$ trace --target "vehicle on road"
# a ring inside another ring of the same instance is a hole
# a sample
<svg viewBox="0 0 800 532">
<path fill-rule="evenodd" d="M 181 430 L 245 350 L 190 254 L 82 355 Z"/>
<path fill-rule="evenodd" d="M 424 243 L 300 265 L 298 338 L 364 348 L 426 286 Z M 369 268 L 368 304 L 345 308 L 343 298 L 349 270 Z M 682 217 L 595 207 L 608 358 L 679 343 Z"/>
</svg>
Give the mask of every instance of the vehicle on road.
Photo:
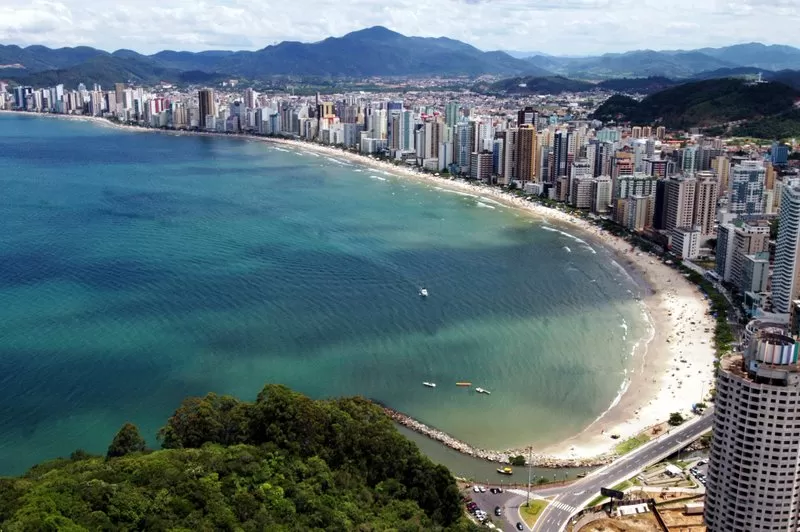
<svg viewBox="0 0 800 532">
<path fill-rule="evenodd" d="M 521 522 L 517 522 L 516 525 L 517 530 L 523 531 L 524 529 L 524 528 Z"/>
</svg>

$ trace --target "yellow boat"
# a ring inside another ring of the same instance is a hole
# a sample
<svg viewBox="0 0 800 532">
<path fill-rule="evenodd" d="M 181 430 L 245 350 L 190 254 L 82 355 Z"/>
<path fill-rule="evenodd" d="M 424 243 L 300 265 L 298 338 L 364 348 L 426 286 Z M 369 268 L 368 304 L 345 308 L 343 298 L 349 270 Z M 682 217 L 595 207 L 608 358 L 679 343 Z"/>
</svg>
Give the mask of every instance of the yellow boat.
<svg viewBox="0 0 800 532">
<path fill-rule="evenodd" d="M 497 471 L 498 473 L 506 475 L 510 475 L 513 473 L 512 468 L 508 467 L 504 467 L 502 468 L 498 468 Z"/>
<path fill-rule="evenodd" d="M 470 386 L 473 384 L 470 382 L 457 382 L 456 384 L 457 386 L 466 387 Z"/>
</svg>

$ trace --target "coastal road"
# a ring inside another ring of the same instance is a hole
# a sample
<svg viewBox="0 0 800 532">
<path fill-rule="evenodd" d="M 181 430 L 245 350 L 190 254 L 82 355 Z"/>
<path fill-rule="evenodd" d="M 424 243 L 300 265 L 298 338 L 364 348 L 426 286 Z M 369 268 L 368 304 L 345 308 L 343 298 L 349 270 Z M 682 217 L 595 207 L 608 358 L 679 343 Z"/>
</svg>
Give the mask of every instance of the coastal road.
<svg viewBox="0 0 800 532">
<path fill-rule="evenodd" d="M 704 415 L 676 428 L 626 455 L 609 465 L 566 487 L 563 492 L 555 497 L 542 513 L 533 528 L 534 532 L 560 532 L 565 528 L 571 517 L 598 495 L 601 487 L 610 488 L 622 481 L 633 476 L 648 466 L 658 462 L 678 451 L 696 439 L 712 427 L 713 419 L 712 409 L 708 409 Z"/>
</svg>

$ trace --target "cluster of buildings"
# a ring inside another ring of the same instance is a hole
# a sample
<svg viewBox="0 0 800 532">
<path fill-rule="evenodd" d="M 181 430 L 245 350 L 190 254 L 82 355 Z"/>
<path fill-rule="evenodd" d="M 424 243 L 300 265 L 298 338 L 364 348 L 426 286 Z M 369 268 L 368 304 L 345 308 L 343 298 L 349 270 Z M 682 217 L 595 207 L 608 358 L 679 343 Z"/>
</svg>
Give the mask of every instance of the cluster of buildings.
<svg viewBox="0 0 800 532">
<path fill-rule="evenodd" d="M 514 188 L 605 217 L 631 230 L 639 232 L 683 260 L 715 256 L 717 277 L 744 297 L 748 308 L 788 315 L 792 301 L 799 297 L 800 283 L 797 278 L 797 232 L 794 217 L 800 201 L 795 174 L 788 172 L 790 147 L 776 142 L 767 149 L 728 147 L 722 139 L 694 135 L 670 136 L 664 127 L 639 126 L 611 127 L 586 119 L 579 102 L 562 101 L 555 105 L 520 105 L 512 109 L 451 98 L 445 101 L 413 95 L 383 95 L 352 93 L 324 98 L 259 94 L 250 87 L 238 91 L 233 80 L 220 90 L 208 88 L 181 92 L 163 84 L 156 91 L 117 83 L 111 91 L 98 86 L 65 90 L 62 85 L 46 88 L 0 86 L 0 108 L 106 117 L 144 126 L 222 133 L 285 136 L 304 139 L 390 159 L 396 163 Z M 770 245 L 770 224 L 780 212 L 781 235 Z"/>
<path fill-rule="evenodd" d="M 800 366 L 798 362 L 800 327 L 800 177 L 789 165 L 790 147 L 776 142 L 768 147 L 729 147 L 723 140 L 695 135 L 672 136 L 661 126 L 606 126 L 583 118 L 571 104 L 557 111 L 524 104 L 512 110 L 474 106 L 452 100 L 433 104 L 377 95 L 346 94 L 330 99 L 261 95 L 252 90 L 219 92 L 208 88 L 181 94 L 164 86 L 157 92 L 119 84 L 109 91 L 97 86 L 66 91 L 62 85 L 43 89 L 0 86 L 0 109 L 101 116 L 146 126 L 222 133 L 291 136 L 391 159 L 404 164 L 514 188 L 605 217 L 656 242 L 682 259 L 713 258 L 713 277 L 742 297 L 747 309 L 761 318 L 748 325 L 740 354 L 724 359 L 717 376 L 715 420 L 705 517 L 711 531 L 792 531 L 800 529 Z"/>
</svg>

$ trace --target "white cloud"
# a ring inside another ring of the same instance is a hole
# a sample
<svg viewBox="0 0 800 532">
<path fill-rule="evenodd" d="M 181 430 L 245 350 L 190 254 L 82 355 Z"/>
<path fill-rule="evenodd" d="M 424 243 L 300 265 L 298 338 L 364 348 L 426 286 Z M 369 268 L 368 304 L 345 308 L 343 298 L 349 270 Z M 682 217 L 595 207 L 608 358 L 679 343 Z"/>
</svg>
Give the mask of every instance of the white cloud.
<svg viewBox="0 0 800 532">
<path fill-rule="evenodd" d="M 658 49 L 691 48 L 754 41 L 800 45 L 800 35 L 794 29 L 800 25 L 800 10 L 792 9 L 798 0 L 713 0 L 706 2 L 675 0 L 670 3 L 653 0 L 425 0 L 393 0 L 391 4 L 374 0 L 346 0 L 333 4 L 326 0 L 302 0 L 257 2 L 241 0 L 116 0 L 110 3 L 85 0 L 0 0 L 0 42 L 8 44 L 62 46 L 85 44 L 109 50 L 127 47 L 147 54 L 163 49 L 196 50 L 211 49 L 256 49 L 284 40 L 315 41 L 374 25 L 383 25 L 407 35 L 452 37 L 485 49 L 537 50 L 555 54 L 603 53 L 647 48 Z"/>
</svg>

